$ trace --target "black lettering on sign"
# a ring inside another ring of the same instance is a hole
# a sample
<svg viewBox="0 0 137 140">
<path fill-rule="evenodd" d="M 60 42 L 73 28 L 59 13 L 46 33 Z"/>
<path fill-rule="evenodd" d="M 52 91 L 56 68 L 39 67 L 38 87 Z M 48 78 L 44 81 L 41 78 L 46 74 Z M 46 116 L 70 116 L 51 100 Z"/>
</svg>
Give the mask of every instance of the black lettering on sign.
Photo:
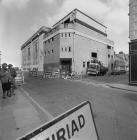
<svg viewBox="0 0 137 140">
<path fill-rule="evenodd" d="M 65 137 L 65 130 L 66 129 L 62 128 L 60 129 L 56 132 L 57 138 L 57 140 L 67 140 Z"/>
<path fill-rule="evenodd" d="M 70 139 L 71 138 L 70 134 L 69 125 L 68 124 L 66 125 L 68 137 Z"/>
<path fill-rule="evenodd" d="M 78 127 L 75 121 L 76 120 L 72 120 L 72 124 L 71 122 L 72 126 L 72 137 L 74 135 L 75 131 L 79 131 Z"/>
<path fill-rule="evenodd" d="M 71 139 L 71 137 L 75 135 L 75 133 L 80 131 L 80 129 L 82 129 L 85 125 L 85 120 L 84 115 L 80 114 L 77 118 L 77 119 L 70 121 L 70 123 L 65 125 L 64 128 L 61 128 L 56 132 L 52 134 L 48 137 L 44 140 L 66 140 Z"/>
<path fill-rule="evenodd" d="M 55 136 L 56 135 L 52 134 L 52 140 L 55 140 Z"/>
<path fill-rule="evenodd" d="M 80 129 L 83 127 L 84 127 L 85 123 L 85 120 L 83 115 L 79 115 L 78 118 Z"/>
</svg>

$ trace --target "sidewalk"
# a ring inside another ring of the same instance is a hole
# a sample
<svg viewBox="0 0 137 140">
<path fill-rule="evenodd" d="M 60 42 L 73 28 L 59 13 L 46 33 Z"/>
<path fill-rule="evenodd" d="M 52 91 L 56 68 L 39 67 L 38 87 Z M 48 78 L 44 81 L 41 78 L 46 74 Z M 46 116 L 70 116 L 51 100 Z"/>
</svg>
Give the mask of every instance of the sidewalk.
<svg viewBox="0 0 137 140">
<path fill-rule="evenodd" d="M 118 89 L 125 90 L 133 92 L 136 92 L 137 94 L 137 86 L 133 86 L 125 84 L 115 84 L 117 83 L 110 84 L 106 83 L 106 85 L 112 88 L 117 88 Z"/>
<path fill-rule="evenodd" d="M 50 119 L 49 116 L 46 116 L 45 112 L 44 112 L 36 107 L 38 105 L 34 105 L 34 103 L 32 103 L 21 89 L 22 88 L 18 88 L 15 92 L 16 95 L 11 97 L 7 97 L 6 99 L 2 99 L 2 95 L 1 86 L 0 88 L 0 127 L 0 140 L 15 140 L 19 138 L 33 130 L 42 125 Z"/>
<path fill-rule="evenodd" d="M 107 86 L 111 88 L 114 88 L 128 91 L 135 92 L 137 93 L 137 86 L 132 86 L 127 84 L 129 83 L 117 83 L 119 82 L 115 83 L 116 82 L 112 83 L 109 83 L 101 81 L 100 82 L 93 79 L 92 81 L 92 79 L 88 79 L 84 78 L 85 79 L 79 79 L 76 81 L 81 81 L 86 83 L 90 83 L 94 85 L 102 85 Z"/>
</svg>

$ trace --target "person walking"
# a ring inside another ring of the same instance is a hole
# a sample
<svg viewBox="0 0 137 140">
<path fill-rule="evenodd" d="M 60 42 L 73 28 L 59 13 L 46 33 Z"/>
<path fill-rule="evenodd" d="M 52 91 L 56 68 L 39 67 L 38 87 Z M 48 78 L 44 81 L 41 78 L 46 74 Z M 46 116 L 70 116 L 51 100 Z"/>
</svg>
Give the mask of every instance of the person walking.
<svg viewBox="0 0 137 140">
<path fill-rule="evenodd" d="M 1 70 L 0 71 L 0 79 L 2 87 L 3 93 L 2 97 L 3 97 L 4 100 L 6 97 L 6 92 L 8 94 L 9 89 L 10 91 L 11 85 L 11 81 L 10 83 L 11 79 L 11 76 L 9 72 L 8 71 L 7 67 L 7 63 L 3 63 L 2 66 Z"/>
</svg>

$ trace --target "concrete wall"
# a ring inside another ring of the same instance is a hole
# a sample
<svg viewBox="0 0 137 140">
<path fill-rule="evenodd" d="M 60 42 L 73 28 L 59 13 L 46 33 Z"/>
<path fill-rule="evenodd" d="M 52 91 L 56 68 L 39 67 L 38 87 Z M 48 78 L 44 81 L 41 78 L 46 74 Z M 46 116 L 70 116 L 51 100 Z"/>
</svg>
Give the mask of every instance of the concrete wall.
<svg viewBox="0 0 137 140">
<path fill-rule="evenodd" d="M 108 66 L 108 60 L 107 49 L 107 45 L 103 44 L 99 42 L 97 42 L 88 38 L 75 34 L 74 41 L 74 64 L 73 66 L 74 70 L 80 73 L 83 71 L 84 75 L 85 74 L 87 66 L 87 62 L 91 59 L 91 54 L 92 52 L 96 52 L 97 53 L 97 57 L 102 63 L 103 61 L 104 66 Z M 83 66 L 83 61 L 85 64 L 85 69 Z"/>
<path fill-rule="evenodd" d="M 43 65 L 44 61 L 43 58 L 44 60 L 43 49 L 43 34 L 42 34 L 34 40 L 30 42 L 27 46 L 23 48 L 22 53 L 22 69 L 27 70 L 33 70 L 33 68 L 37 68 L 39 72 L 40 71 L 43 71 Z M 30 57 L 28 60 L 28 48 L 30 48 Z M 35 46 L 37 42 L 38 47 L 37 49 L 37 53 L 35 51 Z M 37 55 L 37 58 L 36 56 Z"/>
<path fill-rule="evenodd" d="M 61 33 L 60 36 L 60 58 L 72 58 L 73 54 L 73 33 L 71 32 L 67 32 L 65 33 Z"/>
<path fill-rule="evenodd" d="M 43 47 L 43 35 L 42 33 L 39 37 L 38 42 L 39 40 L 39 51 L 38 49 L 39 53 L 39 57 L 38 55 L 39 59 L 38 57 L 39 61 L 38 66 L 38 71 L 43 71 L 44 58 Z"/>
<path fill-rule="evenodd" d="M 130 0 L 129 3 L 129 36 L 130 40 L 132 40 L 137 39 L 137 1 L 135 0 Z"/>
<path fill-rule="evenodd" d="M 100 40 L 101 41 L 102 41 L 106 42 L 107 38 L 107 37 L 99 33 L 84 26 L 78 23 L 75 23 L 74 29 L 82 33 L 89 35 L 91 37 L 93 37 Z"/>
<path fill-rule="evenodd" d="M 44 50 L 43 48 L 44 52 L 44 70 L 51 69 L 53 66 L 53 68 L 59 66 L 60 54 L 60 34 L 57 34 L 57 35 L 52 38 L 51 38 L 45 42 L 44 43 Z"/>
</svg>

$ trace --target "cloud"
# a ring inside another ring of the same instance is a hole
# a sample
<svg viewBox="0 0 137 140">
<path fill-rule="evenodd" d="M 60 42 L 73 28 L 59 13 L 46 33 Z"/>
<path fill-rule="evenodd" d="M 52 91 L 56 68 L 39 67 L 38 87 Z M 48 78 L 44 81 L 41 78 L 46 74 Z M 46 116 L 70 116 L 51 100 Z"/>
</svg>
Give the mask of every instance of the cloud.
<svg viewBox="0 0 137 140">
<path fill-rule="evenodd" d="M 128 29 L 128 12 L 122 9 L 117 10 L 111 11 L 111 13 L 109 13 L 105 19 L 105 21 L 108 26 L 111 30 L 114 30 L 112 31 L 118 34 L 121 34 L 123 32 L 127 29 Z"/>
<path fill-rule="evenodd" d="M 62 10 L 61 11 L 62 13 L 71 11 L 72 10 L 76 8 L 84 12 L 90 16 L 94 18 L 96 17 L 96 19 L 104 21 L 103 20 L 103 16 L 107 14 L 109 12 L 110 8 L 104 3 L 99 0 L 66 0 L 62 6 Z"/>
<path fill-rule="evenodd" d="M 57 1 L 55 0 L 43 0 L 44 2 L 48 4 L 51 4 Z"/>
<path fill-rule="evenodd" d="M 29 1 L 30 0 L 1 0 L 1 2 L 4 7 L 11 8 L 16 8 L 21 9 L 25 7 Z"/>
</svg>

